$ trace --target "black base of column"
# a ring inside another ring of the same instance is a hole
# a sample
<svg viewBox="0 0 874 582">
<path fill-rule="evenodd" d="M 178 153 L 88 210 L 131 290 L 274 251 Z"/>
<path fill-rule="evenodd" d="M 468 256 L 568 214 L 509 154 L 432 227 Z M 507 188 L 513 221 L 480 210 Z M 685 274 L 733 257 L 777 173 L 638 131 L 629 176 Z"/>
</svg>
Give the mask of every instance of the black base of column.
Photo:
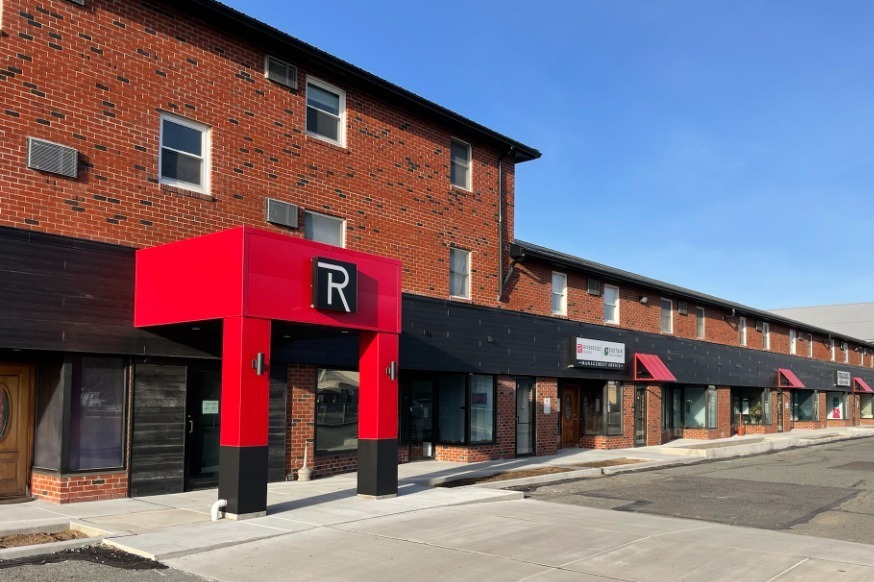
<svg viewBox="0 0 874 582">
<path fill-rule="evenodd" d="M 396 438 L 389 439 L 359 439 L 358 446 L 358 495 L 376 498 L 396 496 L 398 487 L 398 447 Z"/>
<path fill-rule="evenodd" d="M 242 447 L 220 446 L 219 484 L 218 498 L 227 500 L 226 515 L 237 517 L 254 517 L 266 514 L 268 447 Z"/>
</svg>

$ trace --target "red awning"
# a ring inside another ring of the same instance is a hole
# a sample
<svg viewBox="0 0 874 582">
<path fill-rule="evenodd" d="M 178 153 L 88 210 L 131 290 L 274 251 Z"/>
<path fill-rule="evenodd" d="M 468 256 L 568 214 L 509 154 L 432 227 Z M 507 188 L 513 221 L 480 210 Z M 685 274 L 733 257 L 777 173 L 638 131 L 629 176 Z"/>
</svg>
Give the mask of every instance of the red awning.
<svg viewBox="0 0 874 582">
<path fill-rule="evenodd" d="M 635 354 L 633 368 L 634 380 L 645 380 L 659 382 L 677 382 L 675 377 L 657 355 L 647 354 Z"/>
<path fill-rule="evenodd" d="M 871 388 L 862 378 L 858 377 L 853 378 L 855 392 L 870 393 L 874 393 L 874 389 Z"/>
<path fill-rule="evenodd" d="M 778 371 L 778 381 L 777 388 L 805 388 L 805 386 L 790 369 L 780 368 Z"/>
</svg>

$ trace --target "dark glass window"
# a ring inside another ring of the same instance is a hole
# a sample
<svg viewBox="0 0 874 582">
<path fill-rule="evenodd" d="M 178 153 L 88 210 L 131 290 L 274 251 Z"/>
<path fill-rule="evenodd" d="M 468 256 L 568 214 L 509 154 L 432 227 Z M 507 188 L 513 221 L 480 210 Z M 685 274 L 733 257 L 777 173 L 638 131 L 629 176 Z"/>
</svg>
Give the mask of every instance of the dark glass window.
<svg viewBox="0 0 874 582">
<path fill-rule="evenodd" d="M 815 421 L 819 419 L 818 410 L 818 392 L 811 390 L 793 390 L 790 392 L 791 396 L 792 421 Z"/>
<path fill-rule="evenodd" d="M 440 374 L 437 378 L 437 421 L 439 442 L 446 444 L 468 444 L 472 445 L 495 442 L 496 391 L 494 377 L 490 375 Z"/>
<path fill-rule="evenodd" d="M 356 451 L 358 447 L 359 372 L 327 369 L 320 369 L 318 373 L 316 401 L 316 420 L 315 443 L 316 451 L 330 453 L 348 451 Z"/>
<path fill-rule="evenodd" d="M 70 415 L 69 470 L 76 471 L 114 468 L 123 467 L 125 380 L 125 369 L 123 358 L 91 357 L 82 357 L 79 374 L 75 374 L 71 392 Z"/>
</svg>

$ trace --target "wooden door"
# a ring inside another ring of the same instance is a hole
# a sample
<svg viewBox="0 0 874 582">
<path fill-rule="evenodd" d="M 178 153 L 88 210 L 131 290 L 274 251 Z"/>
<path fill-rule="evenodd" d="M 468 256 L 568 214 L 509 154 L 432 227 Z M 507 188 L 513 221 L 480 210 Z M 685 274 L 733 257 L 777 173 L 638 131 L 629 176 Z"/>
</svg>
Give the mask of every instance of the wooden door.
<svg viewBox="0 0 874 582">
<path fill-rule="evenodd" d="M 567 447 L 579 446 L 580 435 L 579 424 L 579 389 L 576 387 L 563 387 L 561 392 L 562 446 Z"/>
<path fill-rule="evenodd" d="M 26 495 L 32 448 L 33 404 L 33 369 L 29 366 L 0 364 L 0 498 L 20 497 Z"/>
</svg>

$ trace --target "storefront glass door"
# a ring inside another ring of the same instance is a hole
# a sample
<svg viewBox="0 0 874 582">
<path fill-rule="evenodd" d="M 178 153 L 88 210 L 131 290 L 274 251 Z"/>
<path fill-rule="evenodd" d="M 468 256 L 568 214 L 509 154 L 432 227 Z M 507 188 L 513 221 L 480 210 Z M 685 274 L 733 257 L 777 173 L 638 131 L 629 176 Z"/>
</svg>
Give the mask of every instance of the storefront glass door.
<svg viewBox="0 0 874 582">
<path fill-rule="evenodd" d="M 189 376 L 187 395 L 185 452 L 186 456 L 186 490 L 200 489 L 217 486 L 219 473 L 219 444 L 221 377 L 220 371 L 192 370 Z"/>
<path fill-rule="evenodd" d="M 516 398 L 516 456 L 522 456 L 534 454 L 534 413 L 535 407 L 534 405 L 535 383 L 533 379 L 517 379 Z"/>
</svg>

